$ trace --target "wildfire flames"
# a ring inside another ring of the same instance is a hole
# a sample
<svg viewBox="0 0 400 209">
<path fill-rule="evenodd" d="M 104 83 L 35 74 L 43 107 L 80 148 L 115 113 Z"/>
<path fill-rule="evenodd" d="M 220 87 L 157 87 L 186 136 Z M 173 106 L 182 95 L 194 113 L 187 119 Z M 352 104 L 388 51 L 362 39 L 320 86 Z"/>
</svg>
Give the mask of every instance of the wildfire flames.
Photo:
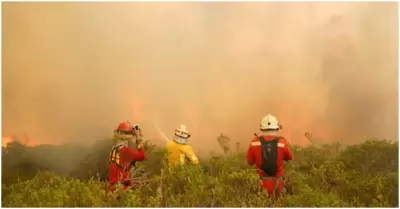
<svg viewBox="0 0 400 209">
<path fill-rule="evenodd" d="M 13 141 L 11 137 L 2 137 L 2 142 L 1 140 L 2 147 L 7 147 L 7 144 Z"/>
<path fill-rule="evenodd" d="M 2 136 L 2 142 L 1 140 L 2 147 L 7 147 L 8 143 L 12 143 L 11 142 L 17 141 L 22 144 L 26 146 L 36 146 L 40 144 L 40 143 L 37 142 L 26 136 L 27 137 L 20 137 L 22 138 L 16 137 L 6 136 Z"/>
<path fill-rule="evenodd" d="M 142 101 L 138 98 L 134 98 L 133 103 L 133 118 L 135 121 L 139 121 L 143 119 L 142 117 L 142 113 L 141 108 L 142 110 Z"/>
<path fill-rule="evenodd" d="M 312 143 L 304 136 L 304 133 L 309 132 L 313 133 L 313 134 L 318 141 L 323 140 L 331 135 L 329 129 L 321 124 L 316 125 L 311 123 L 314 121 L 308 121 L 306 113 L 296 111 L 287 106 L 279 105 L 279 108 L 275 108 L 274 114 L 279 118 L 284 128 L 282 134 L 293 144 L 303 146 L 307 146 Z M 237 140 L 243 138 L 244 140 L 246 136 L 242 135 L 236 136 L 237 133 L 241 134 L 241 131 L 235 131 L 234 126 L 225 126 L 223 125 L 213 126 L 205 121 L 208 120 L 203 116 L 195 106 L 187 105 L 182 105 L 180 114 L 177 114 L 176 117 L 188 125 L 192 135 L 198 138 L 213 139 L 221 132 Z M 172 134 L 172 130 L 166 130 L 169 132 L 165 133 L 155 122 L 153 118 L 149 117 L 148 113 L 143 105 L 142 99 L 138 97 L 134 97 L 131 103 L 133 120 L 132 122 L 140 124 L 145 131 L 146 138 L 156 138 L 160 139 L 159 143 L 163 143 L 166 139 L 165 134 L 170 135 Z M 253 130 L 257 131 L 258 127 L 244 126 L 249 134 L 252 129 Z M 192 141 L 192 144 L 197 147 L 205 145 L 202 142 Z M 257 124 L 259 119 L 264 115 L 260 114 L 260 116 L 254 120 L 258 120 L 252 123 Z M 253 137 L 250 133 L 248 137 L 249 138 Z M 239 122 L 242 118 L 238 118 Z M 215 125 L 215 121 L 210 121 L 214 123 Z"/>
</svg>

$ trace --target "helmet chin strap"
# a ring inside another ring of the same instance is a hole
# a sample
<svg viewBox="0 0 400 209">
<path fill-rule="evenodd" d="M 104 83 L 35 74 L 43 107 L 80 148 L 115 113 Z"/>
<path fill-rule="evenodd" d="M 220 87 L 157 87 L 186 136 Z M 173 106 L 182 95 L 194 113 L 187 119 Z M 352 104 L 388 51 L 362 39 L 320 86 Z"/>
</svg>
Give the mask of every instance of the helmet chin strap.
<svg viewBox="0 0 400 209">
<path fill-rule="evenodd" d="M 118 146 L 122 146 L 120 145 L 124 146 L 128 146 L 128 140 L 122 140 L 124 141 L 120 141 L 116 142 L 117 147 Z"/>
<path fill-rule="evenodd" d="M 187 138 L 185 138 L 178 136 L 174 135 L 174 141 L 180 144 L 186 144 L 187 142 Z"/>
<path fill-rule="evenodd" d="M 263 134 L 272 135 L 273 136 L 278 135 L 279 130 L 263 130 L 263 132 L 262 130 Z"/>
</svg>

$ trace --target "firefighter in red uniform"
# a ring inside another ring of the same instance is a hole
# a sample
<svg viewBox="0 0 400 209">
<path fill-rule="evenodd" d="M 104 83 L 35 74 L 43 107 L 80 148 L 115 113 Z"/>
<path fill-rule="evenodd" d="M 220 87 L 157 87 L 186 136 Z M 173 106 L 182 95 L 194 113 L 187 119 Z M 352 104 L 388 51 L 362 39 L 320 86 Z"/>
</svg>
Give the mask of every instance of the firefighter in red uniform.
<svg viewBox="0 0 400 209">
<path fill-rule="evenodd" d="M 137 150 L 134 149 L 128 146 L 129 141 L 136 137 L 139 129 L 138 125 L 133 126 L 128 122 L 123 122 L 119 124 L 116 130 L 114 130 L 114 139 L 116 143 L 112 148 L 109 158 L 109 191 L 114 191 L 116 184 L 121 183 L 123 186 L 124 190 L 130 187 L 131 183 L 129 179 L 129 172 L 132 167 L 134 162 L 139 161 L 143 161 L 145 158 L 145 152 L 143 144 L 141 138 L 138 140 L 136 140 Z"/>
<path fill-rule="evenodd" d="M 270 197 L 277 197 L 282 191 L 284 182 L 283 181 L 284 170 L 283 161 L 287 161 L 292 160 L 292 155 L 288 147 L 288 144 L 285 138 L 278 135 L 278 132 L 282 127 L 276 117 L 269 114 L 263 118 L 260 125 L 260 130 L 262 131 L 262 135 L 253 138 L 247 153 L 247 162 L 251 165 L 256 165 L 257 174 L 260 176 L 260 185 L 267 190 Z"/>
</svg>

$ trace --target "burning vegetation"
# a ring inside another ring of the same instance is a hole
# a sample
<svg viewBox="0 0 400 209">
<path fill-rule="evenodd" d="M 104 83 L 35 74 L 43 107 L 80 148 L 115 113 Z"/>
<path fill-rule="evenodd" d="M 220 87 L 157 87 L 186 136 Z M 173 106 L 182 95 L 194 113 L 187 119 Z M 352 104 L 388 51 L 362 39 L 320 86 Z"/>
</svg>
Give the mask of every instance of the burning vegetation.
<svg viewBox="0 0 400 209">
<path fill-rule="evenodd" d="M 295 158 L 287 167 L 290 186 L 283 199 L 274 206 L 303 207 L 398 207 L 398 142 L 366 139 L 398 139 L 398 20 L 397 3 L 262 3 L 258 2 L 232 3 L 161 3 L 151 4 L 135 2 L 115 3 L 3 3 L 3 77 L 2 178 L 2 206 L 103 207 L 264 207 L 270 204 L 258 186 L 259 178 L 252 167 L 244 163 L 245 151 L 260 125 L 260 120 L 267 112 L 276 115 L 283 127 L 280 134 L 286 138 Z M 110 136 L 116 123 L 127 119 L 142 128 L 146 143 L 146 160 L 138 163 L 139 171 L 152 180 L 134 191 L 128 191 L 117 197 L 102 192 L 108 177 L 108 157 L 113 140 L 106 138 Z M 189 141 L 195 152 L 202 150 L 205 154 L 199 156 L 199 166 L 184 168 L 178 172 L 166 168 L 164 143 L 172 138 L 176 124 L 186 124 L 191 133 Z"/>
<path fill-rule="evenodd" d="M 5 137 L 3 136 L 1 141 L 2 147 L 7 147 L 8 144 L 13 142 L 17 142 L 26 146 L 38 146 L 40 143 L 27 136 L 23 137 L 11 136 Z"/>
</svg>

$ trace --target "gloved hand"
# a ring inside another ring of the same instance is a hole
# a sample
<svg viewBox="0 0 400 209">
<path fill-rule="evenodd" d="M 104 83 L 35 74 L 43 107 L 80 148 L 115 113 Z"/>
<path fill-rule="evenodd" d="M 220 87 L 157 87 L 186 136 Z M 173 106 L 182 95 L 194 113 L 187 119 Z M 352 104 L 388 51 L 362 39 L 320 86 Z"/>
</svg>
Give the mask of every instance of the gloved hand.
<svg viewBox="0 0 400 209">
<path fill-rule="evenodd" d="M 145 147 L 144 146 L 143 140 L 136 140 L 136 145 L 137 149 L 141 149 Z"/>
<path fill-rule="evenodd" d="M 143 139 L 142 131 L 138 124 L 135 124 L 133 127 L 134 136 L 136 140 L 135 141 L 136 147 L 138 150 L 144 148 L 144 144 Z"/>
<path fill-rule="evenodd" d="M 140 129 L 139 125 L 135 124 L 133 128 L 134 136 L 136 139 L 137 140 L 142 140 L 143 138 L 143 136 L 141 128 Z"/>
</svg>

